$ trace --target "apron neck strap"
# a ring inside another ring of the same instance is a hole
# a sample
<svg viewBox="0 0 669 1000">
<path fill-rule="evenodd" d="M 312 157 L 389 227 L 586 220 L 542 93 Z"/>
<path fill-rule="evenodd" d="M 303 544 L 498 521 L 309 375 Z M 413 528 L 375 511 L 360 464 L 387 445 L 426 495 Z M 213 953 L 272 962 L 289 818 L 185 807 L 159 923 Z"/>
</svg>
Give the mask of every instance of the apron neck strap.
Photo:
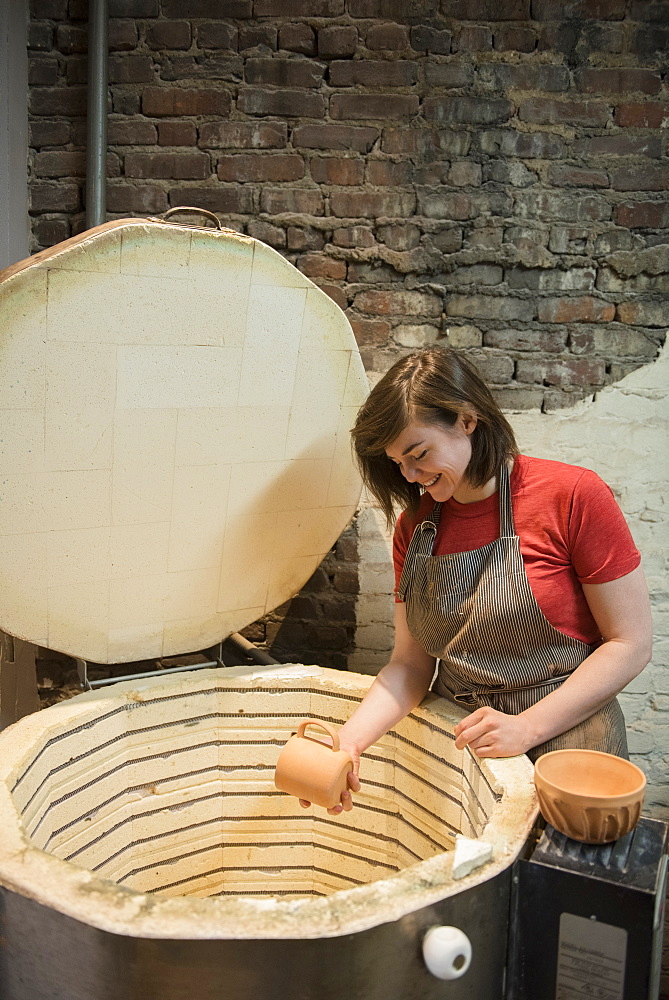
<svg viewBox="0 0 669 1000">
<path fill-rule="evenodd" d="M 500 537 L 511 537 L 515 536 L 515 532 L 511 500 L 510 477 L 507 463 L 505 461 L 500 468 L 498 475 L 498 486 L 500 518 Z"/>
</svg>

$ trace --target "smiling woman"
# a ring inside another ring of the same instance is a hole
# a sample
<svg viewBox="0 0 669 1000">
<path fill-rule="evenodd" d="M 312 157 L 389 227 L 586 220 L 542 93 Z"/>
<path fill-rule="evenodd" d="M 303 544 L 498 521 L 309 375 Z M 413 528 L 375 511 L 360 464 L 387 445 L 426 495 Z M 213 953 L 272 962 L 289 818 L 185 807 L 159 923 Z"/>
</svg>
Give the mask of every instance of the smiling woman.
<svg viewBox="0 0 669 1000">
<path fill-rule="evenodd" d="M 457 749 L 468 748 L 479 757 L 503 757 L 526 753 L 533 759 L 550 750 L 581 747 L 627 756 L 625 723 L 615 695 L 645 666 L 650 657 L 651 627 L 648 597 L 639 556 L 623 516 L 606 484 L 587 469 L 519 455 L 511 428 L 473 366 L 455 351 L 431 347 L 400 360 L 377 385 L 360 411 L 352 435 L 362 477 L 391 522 L 396 504 L 404 508 L 395 528 L 394 553 L 397 587 L 395 646 L 390 661 L 379 674 L 364 701 L 340 732 L 340 745 L 352 755 L 356 766 L 336 811 L 352 808 L 350 791 L 359 789 L 359 755 L 422 700 L 429 688 L 472 711 L 455 729 Z"/>
</svg>

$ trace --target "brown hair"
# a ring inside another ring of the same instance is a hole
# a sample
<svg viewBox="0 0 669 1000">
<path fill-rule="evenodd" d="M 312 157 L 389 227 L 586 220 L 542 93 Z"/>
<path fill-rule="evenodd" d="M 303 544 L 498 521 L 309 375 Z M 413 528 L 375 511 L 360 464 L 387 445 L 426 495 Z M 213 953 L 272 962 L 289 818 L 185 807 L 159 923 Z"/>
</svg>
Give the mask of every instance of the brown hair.
<svg viewBox="0 0 669 1000">
<path fill-rule="evenodd" d="M 390 526 L 394 519 L 394 504 L 413 513 L 417 511 L 422 493 L 419 484 L 407 482 L 396 464 L 387 457 L 385 450 L 412 421 L 450 428 L 462 413 L 475 412 L 477 424 L 472 434 L 472 455 L 466 471 L 467 478 L 473 487 L 482 486 L 496 474 L 502 463 L 518 453 L 513 430 L 472 363 L 453 349 L 431 347 L 416 352 L 399 360 L 376 385 L 358 413 L 352 436 L 357 462 L 365 484 L 378 501 Z"/>
</svg>

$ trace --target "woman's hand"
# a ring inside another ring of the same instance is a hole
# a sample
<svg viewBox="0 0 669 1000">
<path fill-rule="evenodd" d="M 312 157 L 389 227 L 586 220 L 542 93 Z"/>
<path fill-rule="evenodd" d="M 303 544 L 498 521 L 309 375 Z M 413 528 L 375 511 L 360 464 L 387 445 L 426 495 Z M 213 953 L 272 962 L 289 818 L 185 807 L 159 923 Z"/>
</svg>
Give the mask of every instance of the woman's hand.
<svg viewBox="0 0 669 1000">
<path fill-rule="evenodd" d="M 522 715 L 509 715 L 488 707 L 483 707 L 476 710 L 460 722 L 454 729 L 457 750 L 468 746 L 480 758 L 493 758 L 514 756 L 525 753 L 538 742 L 530 732 L 530 727 Z"/>
<path fill-rule="evenodd" d="M 344 741 L 340 741 L 340 748 L 346 751 L 350 756 L 353 762 L 353 770 L 349 771 L 347 778 L 348 786 L 342 793 L 340 803 L 333 807 L 328 809 L 327 812 L 332 815 L 338 815 L 343 811 L 349 811 L 353 808 L 352 792 L 359 792 L 361 785 L 359 778 L 360 754 L 357 748 L 350 744 L 348 744 Z M 300 805 L 304 808 L 308 808 L 311 804 L 309 800 L 299 799 Z"/>
</svg>

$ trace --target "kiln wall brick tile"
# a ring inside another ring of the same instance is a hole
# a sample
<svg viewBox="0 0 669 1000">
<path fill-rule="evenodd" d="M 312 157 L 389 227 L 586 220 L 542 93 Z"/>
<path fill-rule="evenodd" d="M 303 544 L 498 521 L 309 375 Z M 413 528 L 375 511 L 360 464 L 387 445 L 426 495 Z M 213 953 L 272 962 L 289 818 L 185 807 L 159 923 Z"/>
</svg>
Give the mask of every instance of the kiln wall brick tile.
<svg viewBox="0 0 669 1000">
<path fill-rule="evenodd" d="M 320 86 L 326 69 L 325 64 L 306 59 L 302 60 L 281 58 L 258 59 L 250 58 L 245 61 L 244 76 L 246 83 L 291 88 L 315 88 Z"/>
<path fill-rule="evenodd" d="M 449 30 L 441 30 L 433 28 L 427 25 L 418 25 L 411 28 L 410 35 L 410 41 L 411 47 L 416 51 L 441 55 L 450 55 L 452 34 Z"/>
<path fill-rule="evenodd" d="M 292 24 L 288 23 L 281 26 L 278 32 L 278 44 L 279 48 L 289 51 L 297 52 L 304 55 L 310 56 L 316 54 L 316 36 L 314 30 L 307 24 Z"/>
<path fill-rule="evenodd" d="M 252 149 L 282 148 L 286 146 L 288 130 L 286 123 L 278 122 L 238 122 L 211 122 L 203 123 L 199 128 L 199 145 L 203 148 L 229 148 Z"/>
<path fill-rule="evenodd" d="M 337 125 L 303 125 L 294 129 L 292 137 L 293 146 L 298 147 L 332 150 L 353 150 L 363 153 L 369 152 L 380 133 L 378 129 L 369 127 Z"/>
<path fill-rule="evenodd" d="M 218 21 L 213 21 L 200 24 L 197 29 L 197 36 L 199 47 L 206 49 L 228 49 L 236 51 L 238 43 L 238 29 L 234 26 L 226 22 Z"/>
<path fill-rule="evenodd" d="M 146 42 L 149 48 L 157 50 L 166 49 L 189 49 L 191 42 L 191 25 L 189 21 L 183 20 L 179 21 L 158 21 L 148 26 L 146 33 Z"/>
<path fill-rule="evenodd" d="M 669 119 L 669 103 L 645 102 L 641 103 L 624 103 L 617 106 L 614 115 L 615 124 L 623 127 L 646 128 L 663 128 Z"/>
<path fill-rule="evenodd" d="M 333 215 L 342 218 L 354 218 L 366 216 L 379 217 L 383 216 L 394 217 L 404 217 L 412 214 L 416 205 L 416 196 L 411 192 L 379 192 L 367 191 L 359 192 L 347 191 L 341 192 L 333 191 L 330 196 L 330 207 Z"/>
<path fill-rule="evenodd" d="M 301 213 L 318 216 L 325 214 L 323 197 L 318 190 L 306 189 L 273 189 L 265 188 L 261 194 L 261 210 L 274 215 L 285 213 Z"/>
<path fill-rule="evenodd" d="M 448 96 L 450 97 L 429 97 L 424 100 L 423 105 L 426 119 L 432 121 L 479 124 L 492 124 L 508 120 L 513 113 L 513 105 L 510 101 L 503 99 L 485 99 L 481 98 Z"/>
<path fill-rule="evenodd" d="M 338 27 L 322 27 L 318 33 L 318 53 L 321 58 L 334 59 L 353 56 L 357 49 L 359 40 L 357 27 L 351 26 L 340 26 Z"/>
<path fill-rule="evenodd" d="M 314 157 L 310 162 L 311 178 L 317 183 L 337 185 L 362 185 L 364 177 L 364 162 L 360 159 L 348 157 Z"/>
<path fill-rule="evenodd" d="M 608 322 L 614 319 L 615 313 L 615 306 L 602 300 L 587 296 L 570 298 L 555 298 L 539 299 L 537 306 L 538 318 L 540 322 L 558 323 L 579 322 Z"/>
<path fill-rule="evenodd" d="M 125 173 L 127 177 L 174 179 L 198 179 L 202 180 L 209 176 L 211 166 L 208 154 L 196 152 L 188 153 L 128 153 L 125 158 Z"/>
<path fill-rule="evenodd" d="M 305 165 L 303 160 L 300 156 L 288 154 L 238 154 L 219 158 L 217 166 L 217 174 L 220 180 L 225 181 L 257 182 L 278 181 L 292 181 L 301 179 L 305 173 Z"/>
<path fill-rule="evenodd" d="M 355 120 L 368 119 L 384 119 L 389 118 L 395 120 L 414 117 L 417 113 L 419 108 L 419 97 L 414 95 L 384 94 L 335 94 L 330 99 L 330 116 L 335 119 Z"/>
<path fill-rule="evenodd" d="M 189 89 L 177 87 L 145 87 L 142 94 L 142 110 L 146 116 L 164 117 L 178 115 L 217 115 L 228 117 L 232 103 L 230 93 L 224 89 L 210 88 Z"/>
<path fill-rule="evenodd" d="M 216 187 L 194 186 L 183 185 L 169 189 L 168 194 L 170 207 L 186 205 L 204 208 L 217 213 L 226 214 L 250 214 L 253 210 L 253 191 L 247 187 L 238 185 L 225 186 L 219 183 Z"/>
<path fill-rule="evenodd" d="M 368 87 L 408 87 L 413 85 L 417 82 L 418 68 L 416 63 L 405 60 L 400 61 L 352 60 L 338 60 L 331 63 L 329 73 L 329 83 L 335 87 L 361 86 Z"/>
<path fill-rule="evenodd" d="M 241 88 L 238 99 L 238 110 L 246 114 L 257 115 L 274 115 L 292 117 L 321 118 L 325 116 L 325 100 L 322 95 L 306 93 L 299 90 L 264 90 L 260 88 Z"/>
<path fill-rule="evenodd" d="M 195 123 L 190 121 L 167 121 L 158 123 L 158 142 L 160 146 L 195 146 L 197 143 L 197 129 Z"/>
</svg>

